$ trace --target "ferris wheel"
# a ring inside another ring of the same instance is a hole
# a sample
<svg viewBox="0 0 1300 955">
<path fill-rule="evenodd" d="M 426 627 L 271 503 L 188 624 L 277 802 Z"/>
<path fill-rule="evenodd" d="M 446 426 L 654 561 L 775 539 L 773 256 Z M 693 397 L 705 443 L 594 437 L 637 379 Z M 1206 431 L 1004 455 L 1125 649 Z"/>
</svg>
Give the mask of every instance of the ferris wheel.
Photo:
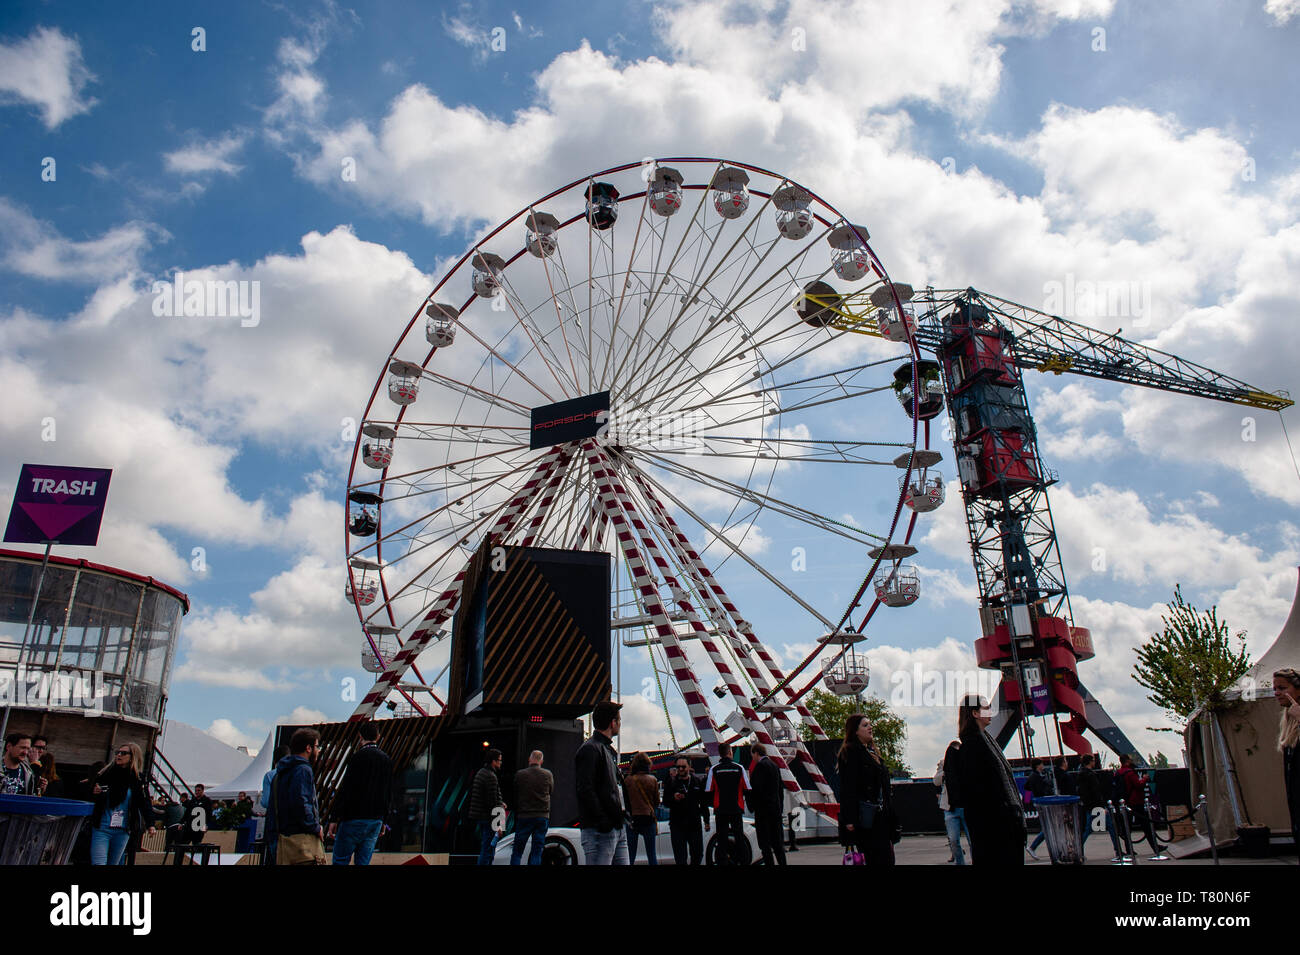
<svg viewBox="0 0 1300 955">
<path fill-rule="evenodd" d="M 678 158 L 627 164 L 582 177 L 532 202 L 482 237 L 442 278 L 399 332 L 370 397 L 351 462 L 345 536 L 349 573 L 345 591 L 363 626 L 363 664 L 378 677 L 352 718 L 369 718 L 385 703 L 416 713 L 439 712 L 442 698 L 434 652 L 447 635 L 471 557 L 485 540 L 526 546 L 607 551 L 616 570 L 613 630 L 625 647 L 643 647 L 656 677 L 683 697 L 695 737 L 710 753 L 731 734 L 755 736 L 777 757 L 787 789 L 798 789 L 787 763 L 798 760 L 824 796 L 831 792 L 801 741 L 800 721 L 825 737 L 761 637 L 762 620 L 796 620 L 815 648 L 796 670 L 827 652 L 838 673 L 854 670 L 861 630 L 819 590 L 815 574 L 792 575 L 763 556 L 763 543 L 777 528 L 846 546 L 884 604 L 905 605 L 916 599 L 900 559 L 916 550 L 892 541 L 906 504 L 913 507 L 918 454 L 922 407 L 907 287 L 891 283 L 864 229 L 797 182 L 752 165 L 715 159 Z M 873 314 L 847 323 L 837 305 L 850 292 L 871 295 Z M 879 527 L 836 510 L 835 495 L 875 506 Z M 735 580 L 754 608 L 746 615 L 723 587 Z"/>
</svg>

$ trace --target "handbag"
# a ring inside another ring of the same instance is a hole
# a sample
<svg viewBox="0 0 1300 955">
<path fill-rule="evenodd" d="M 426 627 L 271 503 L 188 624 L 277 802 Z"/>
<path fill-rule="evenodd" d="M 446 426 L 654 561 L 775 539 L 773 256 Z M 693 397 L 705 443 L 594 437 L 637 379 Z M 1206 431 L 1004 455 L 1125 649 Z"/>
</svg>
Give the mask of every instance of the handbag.
<svg viewBox="0 0 1300 955">
<path fill-rule="evenodd" d="M 865 857 L 861 852 L 855 849 L 850 849 L 845 851 L 843 858 L 842 864 L 846 866 L 860 866 L 865 865 Z"/>
<path fill-rule="evenodd" d="M 875 803 L 864 800 L 859 800 L 859 825 L 866 830 L 872 828 L 875 822 L 877 813 L 880 807 Z"/>
<path fill-rule="evenodd" d="M 327 863 L 323 843 L 319 835 L 311 833 L 290 835 L 280 835 L 278 839 L 276 865 L 323 865 Z"/>
</svg>

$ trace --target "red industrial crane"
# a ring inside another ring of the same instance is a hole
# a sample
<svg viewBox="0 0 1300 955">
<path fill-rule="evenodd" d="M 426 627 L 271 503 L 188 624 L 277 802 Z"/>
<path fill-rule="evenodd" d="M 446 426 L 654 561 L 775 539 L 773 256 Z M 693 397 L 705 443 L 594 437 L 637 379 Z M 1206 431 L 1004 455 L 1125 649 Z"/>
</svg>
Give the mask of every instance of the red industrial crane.
<svg viewBox="0 0 1300 955">
<path fill-rule="evenodd" d="M 1077 664 L 1095 656 L 1088 629 L 1075 625 L 1047 494 L 1058 475 L 1043 465 L 1024 387 L 1025 370 L 1081 375 L 1280 412 L 1293 404 L 1287 392 L 1269 392 L 1174 355 L 974 289 L 915 291 L 899 284 L 843 297 L 826 289 L 808 290 L 804 297 L 836 313 L 828 325 L 901 342 L 909 337 L 933 357 L 899 370 L 895 385 L 900 401 L 928 421 L 947 407 L 978 587 L 982 636 L 974 642 L 979 667 L 1001 670 L 998 715 L 989 730 L 1003 747 L 1019 732 L 1024 753 L 1033 754 L 1031 716 L 1052 714 L 1061 742 L 1079 754 L 1092 750 L 1082 733 L 1089 728 L 1115 752 L 1141 755 L 1079 679 Z M 926 510 L 943 498 L 942 482 L 927 471 L 939 460 L 936 452 L 917 452 L 911 463 L 917 484 L 908 488 L 909 498 Z"/>
</svg>

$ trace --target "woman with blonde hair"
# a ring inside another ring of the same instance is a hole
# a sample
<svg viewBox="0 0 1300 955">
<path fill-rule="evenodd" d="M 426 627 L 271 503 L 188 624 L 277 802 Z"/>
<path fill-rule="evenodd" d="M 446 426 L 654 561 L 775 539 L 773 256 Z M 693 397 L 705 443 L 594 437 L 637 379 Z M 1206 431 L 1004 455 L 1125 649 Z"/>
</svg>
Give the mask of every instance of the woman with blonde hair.
<svg viewBox="0 0 1300 955">
<path fill-rule="evenodd" d="M 1278 749 L 1282 753 L 1285 784 L 1294 842 L 1300 853 L 1300 672 L 1293 668 L 1280 668 L 1273 673 L 1273 685 L 1274 693 L 1282 709 L 1279 732 Z"/>
<path fill-rule="evenodd" d="M 154 817 L 152 807 L 144 792 L 143 755 L 139 746 L 132 742 L 117 745 L 113 761 L 102 769 L 94 779 L 92 790 L 94 807 L 91 823 L 91 865 L 122 865 L 128 844 L 134 835 L 142 832 L 152 824 Z"/>
</svg>

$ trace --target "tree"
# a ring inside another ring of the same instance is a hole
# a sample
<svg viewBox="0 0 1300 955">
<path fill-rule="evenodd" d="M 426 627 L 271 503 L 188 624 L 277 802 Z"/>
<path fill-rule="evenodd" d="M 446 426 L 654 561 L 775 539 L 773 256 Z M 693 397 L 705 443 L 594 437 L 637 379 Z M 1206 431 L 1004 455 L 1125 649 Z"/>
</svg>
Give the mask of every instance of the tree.
<svg viewBox="0 0 1300 955">
<path fill-rule="evenodd" d="M 1167 756 L 1158 750 L 1155 754 L 1148 757 L 1148 765 L 1153 769 L 1165 769 L 1169 768 L 1169 761 Z"/>
<path fill-rule="evenodd" d="M 1235 634 L 1241 648 L 1233 650 L 1227 624 L 1218 620 L 1216 606 L 1201 612 L 1183 600 L 1180 585 L 1176 585 L 1174 600 L 1168 604 L 1168 613 L 1162 616 L 1163 629 L 1135 650 L 1139 662 L 1134 666 L 1133 679 L 1150 692 L 1148 699 L 1165 710 L 1179 726 L 1175 730 L 1180 732 L 1188 717 L 1203 703 L 1215 708 L 1223 702 L 1223 692 L 1244 674 L 1251 664 L 1245 645 L 1245 630 Z M 1161 727 L 1161 731 L 1176 731 L 1171 727 Z"/>
<path fill-rule="evenodd" d="M 821 689 L 816 689 L 804 700 L 807 706 L 823 729 L 832 739 L 841 738 L 846 720 L 855 713 L 864 713 L 871 722 L 878 752 L 894 777 L 911 777 L 911 769 L 904 760 L 903 748 L 906 737 L 906 722 L 893 712 L 885 701 L 874 696 L 859 700 L 854 697 L 840 697 Z M 811 730 L 805 725 L 803 732 L 805 740 L 812 740 Z"/>
</svg>

